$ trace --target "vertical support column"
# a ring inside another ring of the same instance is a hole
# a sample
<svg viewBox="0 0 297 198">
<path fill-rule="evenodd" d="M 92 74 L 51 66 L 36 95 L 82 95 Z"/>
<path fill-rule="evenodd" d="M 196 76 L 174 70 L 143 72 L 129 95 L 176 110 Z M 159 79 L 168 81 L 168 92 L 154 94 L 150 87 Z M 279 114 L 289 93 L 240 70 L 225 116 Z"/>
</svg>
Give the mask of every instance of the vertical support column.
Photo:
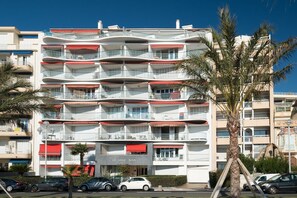
<svg viewBox="0 0 297 198">
<path fill-rule="evenodd" d="M 101 145 L 103 144 L 99 143 L 96 143 L 95 156 L 95 177 L 97 177 L 101 176 L 101 167 L 100 163 L 101 149 Z"/>
</svg>

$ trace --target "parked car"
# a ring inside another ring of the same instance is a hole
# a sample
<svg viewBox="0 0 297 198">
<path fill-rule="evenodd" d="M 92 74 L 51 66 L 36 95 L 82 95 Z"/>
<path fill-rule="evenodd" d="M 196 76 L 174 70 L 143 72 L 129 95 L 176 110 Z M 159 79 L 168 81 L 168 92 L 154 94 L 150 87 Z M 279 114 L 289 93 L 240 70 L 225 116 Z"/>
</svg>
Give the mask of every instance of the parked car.
<svg viewBox="0 0 297 198">
<path fill-rule="evenodd" d="M 255 185 L 260 183 L 263 182 L 264 182 L 277 175 L 281 175 L 277 173 L 272 173 L 270 174 L 263 174 L 258 176 L 252 181 L 250 183 L 254 189 L 256 189 Z M 243 186 L 243 190 L 250 190 L 250 189 L 247 183 L 246 182 Z"/>
<path fill-rule="evenodd" d="M 37 184 L 33 184 L 31 187 L 31 191 L 33 192 L 40 191 L 63 191 L 68 189 L 68 179 L 63 177 L 54 177 L 52 178 L 48 178 L 47 180 Z"/>
<path fill-rule="evenodd" d="M 263 191 L 263 192 L 273 194 L 275 194 L 279 192 L 288 192 L 292 191 L 293 192 L 297 192 L 297 173 L 288 173 L 284 174 L 275 176 L 264 182 L 259 183 L 259 185 Z"/>
<path fill-rule="evenodd" d="M 0 183 L 2 186 L 1 188 L 0 186 L 0 191 L 3 191 L 2 187 L 5 188 L 6 188 L 6 186 L 5 182 L 0 179 Z"/>
<path fill-rule="evenodd" d="M 147 191 L 151 189 L 151 182 L 144 177 L 133 177 L 125 181 L 120 183 L 118 187 L 119 187 L 119 189 L 123 191 L 130 190 L 143 189 L 141 190 Z"/>
<path fill-rule="evenodd" d="M 117 186 L 110 180 L 104 177 L 95 177 L 83 183 L 79 186 L 79 189 L 83 191 L 100 190 L 104 190 L 109 191 L 118 189 L 117 188 Z"/>
<path fill-rule="evenodd" d="M 26 189 L 28 185 L 29 184 L 22 182 L 11 179 L 3 178 L 1 180 L 5 183 L 6 187 L 6 189 L 8 192 L 15 191 L 22 191 Z"/>
</svg>

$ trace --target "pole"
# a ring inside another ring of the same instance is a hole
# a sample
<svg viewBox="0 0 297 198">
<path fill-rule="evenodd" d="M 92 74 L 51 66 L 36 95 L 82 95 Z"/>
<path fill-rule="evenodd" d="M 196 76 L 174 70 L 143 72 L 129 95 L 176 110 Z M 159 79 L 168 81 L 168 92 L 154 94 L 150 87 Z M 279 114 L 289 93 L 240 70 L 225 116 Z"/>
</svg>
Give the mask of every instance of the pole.
<svg viewBox="0 0 297 198">
<path fill-rule="evenodd" d="M 290 128 L 291 120 L 289 120 L 287 121 L 288 127 L 288 157 L 289 169 L 289 173 L 291 173 L 291 158 L 290 143 Z"/>
<path fill-rule="evenodd" d="M 45 168 L 44 172 L 45 170 L 44 176 L 45 174 L 44 178 L 46 182 L 47 178 L 47 136 L 49 123 L 50 122 L 46 121 L 43 123 L 45 126 Z"/>
</svg>

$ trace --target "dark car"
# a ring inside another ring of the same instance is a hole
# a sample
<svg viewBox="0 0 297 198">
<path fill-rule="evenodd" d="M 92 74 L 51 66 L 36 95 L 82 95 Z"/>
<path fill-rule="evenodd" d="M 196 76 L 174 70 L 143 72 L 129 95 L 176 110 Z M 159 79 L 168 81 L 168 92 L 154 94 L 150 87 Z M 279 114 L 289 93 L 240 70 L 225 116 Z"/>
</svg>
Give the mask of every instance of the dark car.
<svg viewBox="0 0 297 198">
<path fill-rule="evenodd" d="M 5 188 L 6 188 L 6 186 L 5 182 L 3 182 L 0 178 L 0 183 L 2 186 L 1 188 L 0 186 L 0 191 L 3 191 L 2 187 Z"/>
<path fill-rule="evenodd" d="M 94 190 L 104 190 L 109 191 L 118 189 L 117 188 L 117 186 L 110 180 L 104 177 L 95 177 L 83 183 L 79 186 L 79 189 L 83 191 Z"/>
<path fill-rule="evenodd" d="M 268 180 L 264 182 L 259 183 L 259 185 L 263 191 L 264 192 L 266 193 L 275 194 L 279 192 L 297 192 L 297 173 L 286 173 L 288 174 L 284 174 L 275 176 Z"/>
<path fill-rule="evenodd" d="M 27 189 L 28 184 L 23 182 L 17 181 L 12 179 L 2 178 L 1 180 L 5 183 L 6 187 L 6 189 L 8 192 L 15 191 L 22 191 L 26 189 Z"/>
<path fill-rule="evenodd" d="M 64 191 L 68 189 L 68 179 L 66 178 L 60 177 L 62 178 L 48 178 L 47 180 L 37 184 L 33 184 L 31 187 L 31 191 L 33 192 L 40 191 Z"/>
</svg>

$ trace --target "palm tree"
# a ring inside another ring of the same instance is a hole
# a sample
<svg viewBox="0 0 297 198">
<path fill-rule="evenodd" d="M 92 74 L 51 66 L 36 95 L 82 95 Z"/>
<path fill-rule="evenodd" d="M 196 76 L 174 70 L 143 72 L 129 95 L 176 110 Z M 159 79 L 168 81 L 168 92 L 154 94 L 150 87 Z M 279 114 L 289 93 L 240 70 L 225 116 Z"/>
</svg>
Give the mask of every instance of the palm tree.
<svg viewBox="0 0 297 198">
<path fill-rule="evenodd" d="M 289 57 L 296 50 L 296 38 L 291 38 L 283 42 L 276 43 L 270 39 L 269 34 L 271 27 L 267 24 L 262 24 L 247 41 L 242 41 L 238 42 L 236 38 L 236 24 L 235 17 L 230 15 L 228 6 L 219 10 L 220 25 L 218 32 L 212 29 L 212 42 L 205 38 L 198 40 L 208 49 L 200 55 L 193 56 L 177 65 L 177 69 L 184 71 L 191 79 L 184 82 L 183 86 L 187 87 L 194 91 L 193 98 L 197 98 L 204 96 L 214 102 L 227 119 L 227 127 L 230 137 L 230 142 L 227 154 L 228 157 L 233 159 L 230 169 L 231 173 L 231 197 L 240 197 L 240 173 L 237 161 L 239 155 L 238 142 L 238 138 L 240 131 L 240 113 L 242 109 L 244 101 L 247 101 L 257 94 L 267 85 L 272 86 L 274 82 L 284 79 L 287 73 L 291 72 L 293 64 L 286 64 L 278 70 L 273 71 L 272 67 L 280 61 Z"/>
<path fill-rule="evenodd" d="M 73 184 L 73 177 L 72 175 L 75 170 L 76 170 L 76 165 L 69 165 L 71 166 L 66 166 L 62 167 L 62 171 L 64 175 L 68 178 L 68 198 L 72 198 Z"/>
<path fill-rule="evenodd" d="M 43 91 L 39 90 L 40 89 L 33 90 L 30 82 L 22 78 L 16 74 L 16 68 L 10 63 L 8 62 L 0 65 L 0 97 L 1 101 L 0 106 L 0 120 L 6 122 L 13 120 L 22 115 L 26 115 L 34 111 L 40 111 L 42 108 L 41 104 L 42 100 L 47 99 L 47 98 L 42 96 Z"/>
<path fill-rule="evenodd" d="M 83 166 L 83 160 L 85 153 L 89 152 L 88 151 L 88 148 L 86 144 L 77 143 L 77 145 L 76 143 L 72 149 L 71 147 L 71 154 L 74 155 L 79 155 L 80 157 L 80 169 L 82 172 Z"/>
</svg>

